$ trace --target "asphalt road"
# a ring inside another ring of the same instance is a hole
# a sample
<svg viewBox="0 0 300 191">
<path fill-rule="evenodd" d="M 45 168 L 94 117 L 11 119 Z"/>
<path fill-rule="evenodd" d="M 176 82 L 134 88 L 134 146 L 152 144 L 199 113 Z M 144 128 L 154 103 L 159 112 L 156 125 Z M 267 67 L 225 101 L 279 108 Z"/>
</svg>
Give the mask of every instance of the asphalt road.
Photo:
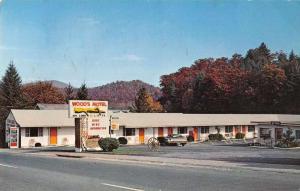
<svg viewBox="0 0 300 191">
<path fill-rule="evenodd" d="M 146 190 L 168 190 L 172 191 L 195 190 L 208 190 L 206 191 L 228 190 L 232 191 L 237 190 L 291 190 L 300 191 L 300 174 L 276 173 L 270 172 L 239 170 L 226 170 L 199 168 L 186 168 L 145 165 L 137 165 L 124 163 L 95 161 L 84 159 L 54 158 L 44 157 L 31 154 L 15 154 L 0 151 L 0 190 L 3 191 L 63 191 L 106 190 L 126 191 L 131 190 L 135 191 Z"/>
</svg>

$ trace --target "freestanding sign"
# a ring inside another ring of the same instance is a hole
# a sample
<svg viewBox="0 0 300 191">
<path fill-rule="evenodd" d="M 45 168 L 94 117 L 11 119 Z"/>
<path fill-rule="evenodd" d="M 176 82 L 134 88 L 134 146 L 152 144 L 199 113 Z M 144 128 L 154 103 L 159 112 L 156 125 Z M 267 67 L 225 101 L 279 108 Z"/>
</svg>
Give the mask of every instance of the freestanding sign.
<svg viewBox="0 0 300 191">
<path fill-rule="evenodd" d="M 107 137 L 109 133 L 109 126 L 108 105 L 107 101 L 83 100 L 69 100 L 69 118 L 75 118 L 75 148 L 76 152 L 81 152 L 84 148 L 86 151 L 89 145 L 96 145 L 98 144 L 91 144 L 91 141 L 94 142 L 98 140 L 93 137 Z"/>
<path fill-rule="evenodd" d="M 16 127 L 10 127 L 10 138 L 9 147 L 12 148 L 18 148 L 18 128 Z"/>
<path fill-rule="evenodd" d="M 70 100 L 69 103 L 69 117 L 72 118 L 90 117 L 93 116 L 106 116 L 108 111 L 108 102 L 106 101 L 99 101 L 81 100 Z"/>
</svg>

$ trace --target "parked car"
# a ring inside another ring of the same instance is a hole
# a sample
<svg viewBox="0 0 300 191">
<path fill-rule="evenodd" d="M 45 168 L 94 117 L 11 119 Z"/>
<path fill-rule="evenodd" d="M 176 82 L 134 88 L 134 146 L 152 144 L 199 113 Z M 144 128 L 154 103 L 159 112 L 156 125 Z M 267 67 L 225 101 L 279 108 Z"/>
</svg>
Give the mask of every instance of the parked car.
<svg viewBox="0 0 300 191">
<path fill-rule="evenodd" d="M 160 145 L 164 146 L 168 145 L 169 146 L 173 145 L 174 146 L 183 146 L 187 144 L 187 142 L 188 142 L 186 137 L 182 135 L 178 134 L 172 134 L 174 135 L 170 135 L 166 137 L 158 137 L 158 141 L 160 142 Z"/>
</svg>

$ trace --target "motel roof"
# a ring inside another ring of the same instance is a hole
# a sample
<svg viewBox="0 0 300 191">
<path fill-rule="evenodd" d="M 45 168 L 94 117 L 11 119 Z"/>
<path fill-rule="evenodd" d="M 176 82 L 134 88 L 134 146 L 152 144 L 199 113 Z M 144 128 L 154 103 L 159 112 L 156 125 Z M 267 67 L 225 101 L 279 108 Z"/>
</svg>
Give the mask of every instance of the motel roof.
<svg viewBox="0 0 300 191">
<path fill-rule="evenodd" d="M 115 113 L 109 110 L 109 115 L 112 115 L 112 121 L 119 123 L 120 126 L 124 126 L 127 128 L 136 128 L 159 127 L 173 127 L 196 126 L 215 126 L 238 125 L 250 125 L 263 124 L 278 123 L 282 125 L 300 126 L 300 115 L 291 115 L 269 114 L 194 114 L 172 113 L 127 113 L 119 112 Z M 12 109 L 11 114 L 19 125 L 21 127 L 74 127 L 75 125 L 74 118 L 68 118 L 68 110 L 28 110 Z"/>
<path fill-rule="evenodd" d="M 68 110 L 23 110 L 13 109 L 12 108 L 11 113 L 16 121 L 20 127 L 74 127 L 75 125 L 74 119 L 68 117 Z"/>
<path fill-rule="evenodd" d="M 280 124 L 287 125 L 300 124 L 300 115 L 288 115 L 266 114 L 193 114 L 171 113 L 120 113 L 113 115 L 115 119 L 113 121 L 117 122 L 120 126 L 124 126 L 127 128 L 136 128 L 159 127 L 173 127 L 196 126 L 215 126 L 238 125 L 244 125 L 267 124 L 273 122 L 279 122 Z"/>
<path fill-rule="evenodd" d="M 68 104 L 52 104 L 38 103 L 35 108 L 41 110 L 68 110 Z"/>
</svg>

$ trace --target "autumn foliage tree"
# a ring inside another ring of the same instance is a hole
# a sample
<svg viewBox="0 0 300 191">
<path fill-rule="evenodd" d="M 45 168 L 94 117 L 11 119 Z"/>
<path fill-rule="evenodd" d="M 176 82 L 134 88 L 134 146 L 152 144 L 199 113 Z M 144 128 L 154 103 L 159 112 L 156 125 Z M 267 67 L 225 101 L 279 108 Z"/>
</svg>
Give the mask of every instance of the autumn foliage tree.
<svg viewBox="0 0 300 191">
<path fill-rule="evenodd" d="M 52 85 L 52 83 L 46 82 L 36 82 L 38 83 L 28 84 L 23 87 L 23 92 L 31 106 L 35 106 L 38 103 L 59 104 L 65 103 L 65 99 L 63 93 L 57 88 Z"/>
<path fill-rule="evenodd" d="M 134 112 L 143 113 L 158 112 L 162 112 L 163 110 L 162 106 L 161 105 L 158 101 L 154 100 L 152 96 L 149 94 L 145 88 L 141 88 L 137 94 L 134 105 L 131 109 Z"/>
<path fill-rule="evenodd" d="M 185 67 L 172 74 L 161 76 L 161 84 L 162 96 L 160 100 L 164 107 L 169 112 L 202 113 L 300 113 L 300 103 L 299 99 L 300 93 L 300 58 L 292 52 L 288 58 L 283 52 L 273 53 L 267 48 L 266 44 L 262 43 L 258 48 L 250 49 L 244 57 L 238 54 L 234 54 L 232 58 L 204 59 L 199 59 L 190 67 Z"/>
</svg>

